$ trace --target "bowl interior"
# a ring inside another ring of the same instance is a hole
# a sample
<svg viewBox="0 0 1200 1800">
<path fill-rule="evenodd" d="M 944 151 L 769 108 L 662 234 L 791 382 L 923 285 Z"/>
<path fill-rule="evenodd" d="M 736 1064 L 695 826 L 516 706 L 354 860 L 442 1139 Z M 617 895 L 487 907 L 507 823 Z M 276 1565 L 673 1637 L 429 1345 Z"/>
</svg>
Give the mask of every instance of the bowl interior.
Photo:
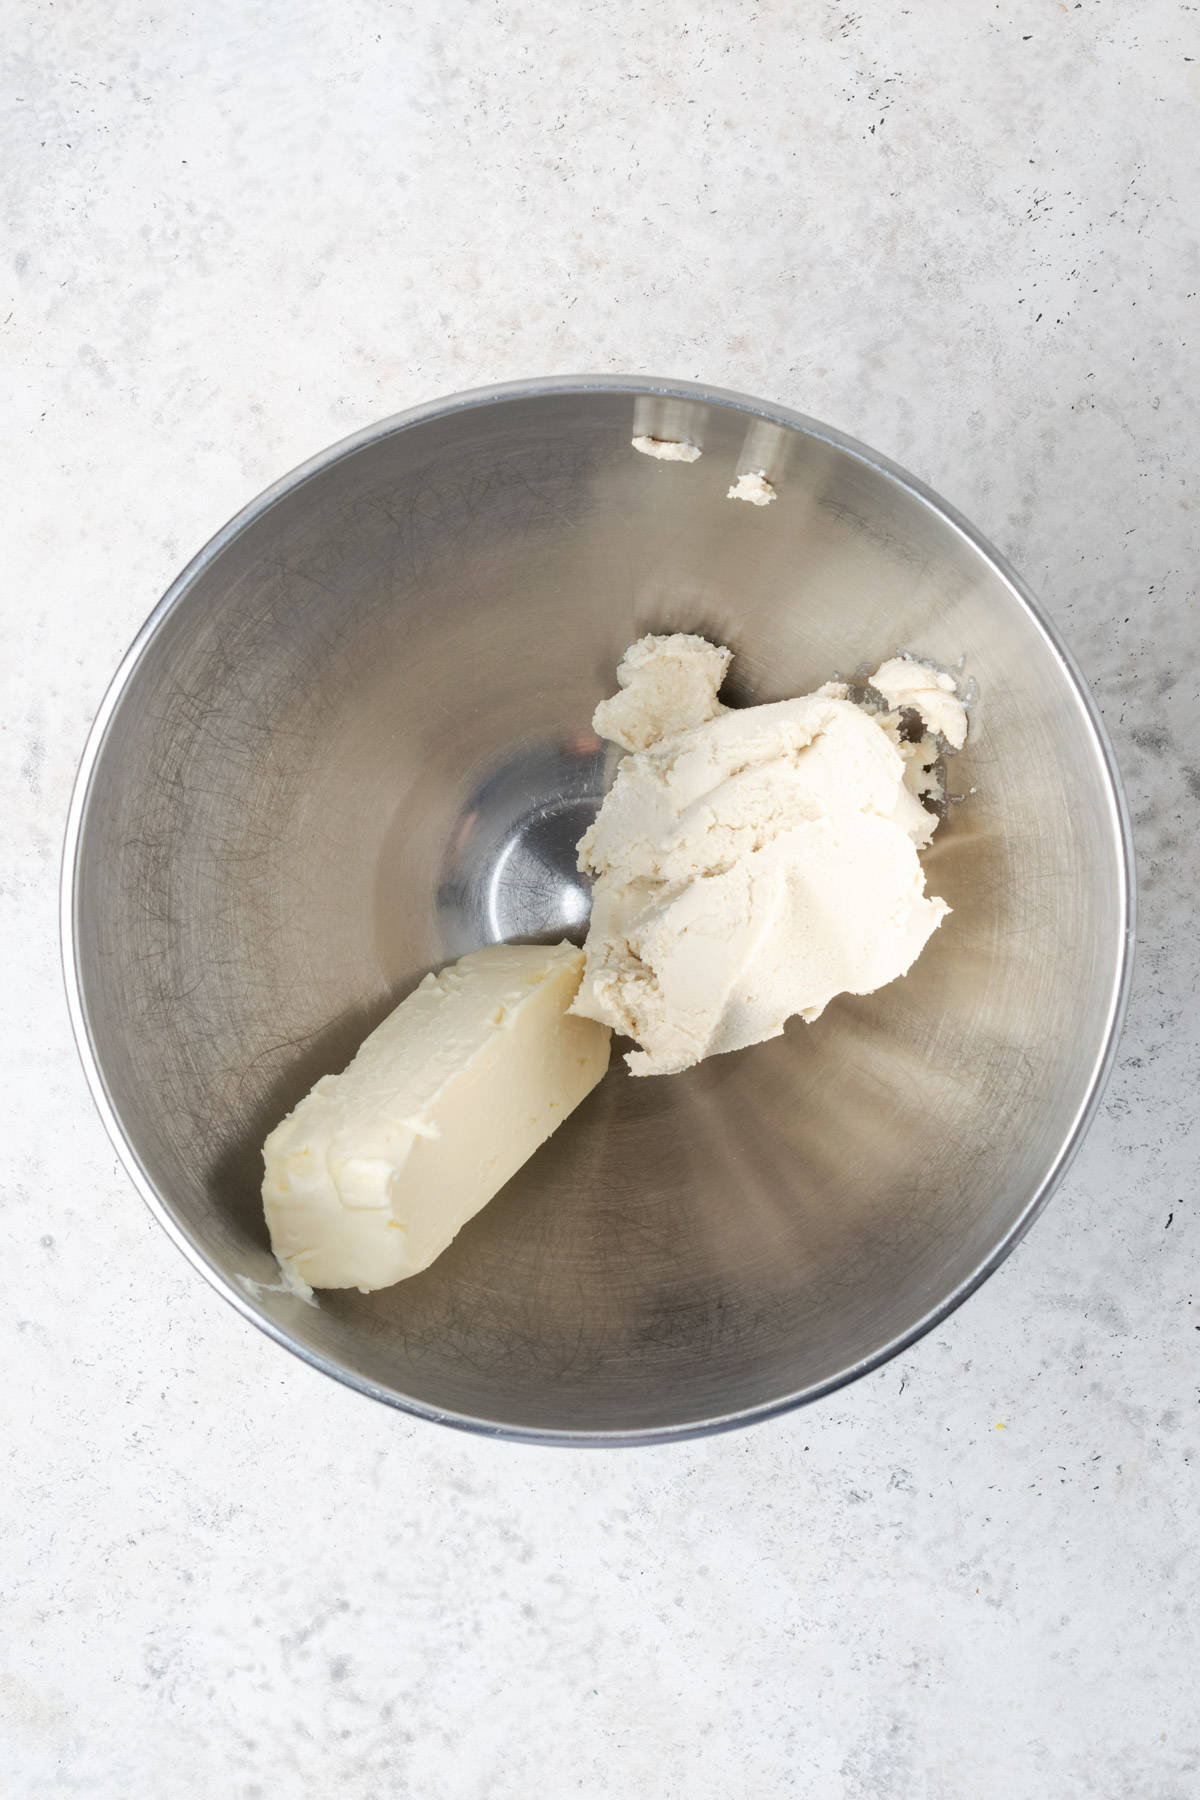
<svg viewBox="0 0 1200 1800">
<path fill-rule="evenodd" d="M 1110 1038 L 1123 972 L 1127 888 L 1117 803 L 1095 726 L 1061 655 L 995 564 L 931 503 L 849 446 L 727 400 L 606 388 L 511 394 L 396 423 L 309 471 L 201 557 L 145 634 L 97 742 L 75 847 L 74 954 L 87 1050 L 135 1164 L 177 1232 L 248 1310 L 332 1371 L 419 1408 L 505 1431 L 637 1434 L 692 1428 L 822 1390 L 903 1340 L 978 1277 L 1023 1224 L 1075 1134 Z M 773 700 L 864 671 L 898 648 L 962 667 L 977 689 L 970 745 L 950 766 L 955 802 L 926 860 L 929 883 L 954 909 L 908 978 L 870 997 L 837 1000 L 817 1024 L 679 1077 L 633 1080 L 618 1057 L 597 1091 L 429 1272 L 381 1294 L 325 1293 L 316 1309 L 257 1286 L 274 1278 L 259 1201 L 262 1137 L 321 1073 L 343 1066 L 364 1034 L 431 967 L 500 936 L 580 935 L 588 904 L 572 852 L 612 767 L 589 722 L 625 647 L 643 631 L 697 630 L 734 648 L 733 698 Z M 705 450 L 694 465 L 656 463 L 630 450 L 634 429 L 692 436 Z M 724 498 L 735 470 L 767 467 L 779 499 L 760 510 Z"/>
</svg>

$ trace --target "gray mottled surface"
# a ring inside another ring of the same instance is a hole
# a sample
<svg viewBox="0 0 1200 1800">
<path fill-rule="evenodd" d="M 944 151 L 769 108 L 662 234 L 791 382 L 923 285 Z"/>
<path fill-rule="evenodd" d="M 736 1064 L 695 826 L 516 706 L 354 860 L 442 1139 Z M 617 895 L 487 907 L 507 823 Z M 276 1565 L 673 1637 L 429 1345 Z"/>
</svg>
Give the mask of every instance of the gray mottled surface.
<svg viewBox="0 0 1200 1800">
<path fill-rule="evenodd" d="M 1176 0 L 743 6 L 501 4 L 145 7 L 10 5 L 2 131 L 5 529 L 2 876 L 5 1133 L 0 1147 L 4 1481 L 0 1487 L 0 1741 L 6 1793 L 293 1800 L 528 1800 L 528 1795 L 811 1796 L 821 1800 L 1188 1800 L 1200 1790 L 1196 1135 L 1197 656 L 1197 172 L 1200 12 Z M 931 1339 L 834 1402 L 734 1438 L 634 1454 L 541 1452 L 461 1439 L 383 1412 L 287 1359 L 194 1278 L 119 1173 L 76 1068 L 58 985 L 55 904 L 59 836 L 75 759 L 111 668 L 176 566 L 256 488 L 333 437 L 415 400 L 496 378 L 586 368 L 651 370 L 757 391 L 830 419 L 914 467 L 978 521 L 1035 581 L 1093 681 L 1125 769 L 1142 862 L 1141 961 L 1128 1031 L 1106 1108 L 1058 1200 L 998 1277 Z"/>
</svg>

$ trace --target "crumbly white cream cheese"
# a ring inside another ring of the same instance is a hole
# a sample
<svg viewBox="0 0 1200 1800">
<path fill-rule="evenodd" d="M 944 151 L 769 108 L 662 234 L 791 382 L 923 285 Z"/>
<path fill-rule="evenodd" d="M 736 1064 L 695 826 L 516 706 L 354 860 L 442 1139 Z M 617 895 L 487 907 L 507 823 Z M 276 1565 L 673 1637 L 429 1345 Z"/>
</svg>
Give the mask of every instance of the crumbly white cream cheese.
<svg viewBox="0 0 1200 1800">
<path fill-rule="evenodd" d="M 640 453 L 660 460 L 690 463 L 699 459 L 702 453 L 700 447 L 686 440 L 662 439 L 647 435 L 636 435 L 631 440 L 632 447 Z"/>
<path fill-rule="evenodd" d="M 846 687 L 833 682 L 802 698 L 730 711 L 716 697 L 731 654 L 696 636 L 645 637 L 627 652 L 617 673 L 621 692 L 596 710 L 595 727 L 628 749 L 596 820 L 579 844 L 580 867 L 595 878 L 584 977 L 573 1010 L 634 1038 L 640 1047 L 626 1058 L 635 1075 L 677 1072 L 703 1059 L 778 1035 L 791 1014 L 813 1021 L 837 993 L 869 993 L 906 972 L 949 909 L 943 900 L 927 896 L 917 850 L 929 842 L 938 821 L 919 801 L 927 746 L 902 746 L 898 715 L 876 716 L 850 701 Z"/>
<path fill-rule="evenodd" d="M 592 719 L 595 731 L 628 751 L 642 750 L 660 739 L 716 718 L 727 710 L 716 698 L 731 659 L 731 652 L 695 636 L 677 634 L 662 637 L 646 636 L 628 649 L 617 668 L 618 693 L 597 706 Z"/>
<path fill-rule="evenodd" d="M 891 708 L 898 711 L 911 707 L 918 712 L 928 731 L 942 737 L 952 749 L 960 749 L 967 735 L 967 713 L 958 695 L 955 680 L 949 674 L 906 656 L 886 660 L 870 678 L 870 686 L 881 694 Z"/>
<path fill-rule="evenodd" d="M 777 496 L 775 487 L 766 479 L 764 470 L 742 473 L 727 491 L 727 498 L 743 501 L 757 507 L 764 507 L 770 504 Z"/>
<path fill-rule="evenodd" d="M 265 1141 L 263 1199 L 272 1246 L 286 1276 L 306 1287 L 379 1289 L 425 1269 L 596 1085 L 608 1066 L 610 1045 L 607 1027 L 567 1011 L 580 983 L 583 955 L 564 942 L 556 946 L 498 945 L 470 953 L 451 967 L 430 976 L 369 1036 L 343 1074 L 324 1077 Z"/>
</svg>

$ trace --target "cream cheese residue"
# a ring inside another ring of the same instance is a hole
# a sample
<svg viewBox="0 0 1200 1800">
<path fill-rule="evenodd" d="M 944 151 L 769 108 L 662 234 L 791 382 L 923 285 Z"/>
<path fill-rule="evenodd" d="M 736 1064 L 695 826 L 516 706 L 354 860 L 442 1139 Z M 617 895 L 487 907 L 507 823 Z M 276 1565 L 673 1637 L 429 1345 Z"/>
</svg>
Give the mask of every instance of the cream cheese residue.
<svg viewBox="0 0 1200 1800">
<path fill-rule="evenodd" d="M 688 440 L 662 439 L 647 435 L 636 435 L 631 440 L 632 447 L 642 454 L 664 461 L 691 463 L 699 459 L 702 454 L 701 448 Z"/>
<path fill-rule="evenodd" d="M 776 488 L 766 479 L 765 471 L 752 471 L 741 474 L 727 491 L 727 498 L 742 501 L 757 507 L 765 507 L 777 498 Z"/>
</svg>

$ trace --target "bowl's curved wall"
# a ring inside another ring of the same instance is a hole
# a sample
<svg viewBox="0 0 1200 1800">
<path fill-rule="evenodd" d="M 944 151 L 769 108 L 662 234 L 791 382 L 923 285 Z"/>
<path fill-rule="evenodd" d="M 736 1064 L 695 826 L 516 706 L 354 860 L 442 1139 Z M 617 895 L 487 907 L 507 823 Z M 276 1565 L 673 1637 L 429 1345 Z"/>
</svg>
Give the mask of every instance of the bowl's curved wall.
<svg viewBox="0 0 1200 1800">
<path fill-rule="evenodd" d="M 200 557 L 158 611 L 101 717 L 74 806 L 68 870 L 74 1004 L 86 1062 L 140 1179 L 177 1235 L 244 1307 L 305 1354 L 384 1397 L 503 1430 L 592 1434 L 688 1430 L 820 1392 L 910 1338 L 992 1266 L 1035 1210 L 1080 1131 L 1119 1021 L 1127 959 L 1129 864 L 1118 795 L 1093 715 L 1060 651 L 997 563 L 929 496 L 824 429 L 678 387 L 671 421 L 705 446 L 695 465 L 660 465 L 630 451 L 630 431 L 668 403 L 600 382 L 473 397 L 378 429 L 286 482 Z M 486 846 L 533 842 L 560 789 L 584 812 L 605 768 L 588 722 L 625 646 L 645 630 L 698 630 L 733 647 L 735 696 L 782 698 L 905 649 L 963 669 L 978 688 L 970 744 L 951 766 L 961 792 L 926 861 L 930 884 L 955 910 L 907 979 L 870 998 L 836 1001 L 816 1025 L 673 1079 L 633 1081 L 622 1065 L 430 1272 L 381 1295 L 322 1294 L 319 1309 L 239 1283 L 273 1280 L 258 1198 L 261 1138 L 321 1072 L 343 1065 L 364 1033 L 421 973 L 521 918 Z M 780 497 L 763 511 L 724 499 L 738 461 L 769 466 Z"/>
</svg>

